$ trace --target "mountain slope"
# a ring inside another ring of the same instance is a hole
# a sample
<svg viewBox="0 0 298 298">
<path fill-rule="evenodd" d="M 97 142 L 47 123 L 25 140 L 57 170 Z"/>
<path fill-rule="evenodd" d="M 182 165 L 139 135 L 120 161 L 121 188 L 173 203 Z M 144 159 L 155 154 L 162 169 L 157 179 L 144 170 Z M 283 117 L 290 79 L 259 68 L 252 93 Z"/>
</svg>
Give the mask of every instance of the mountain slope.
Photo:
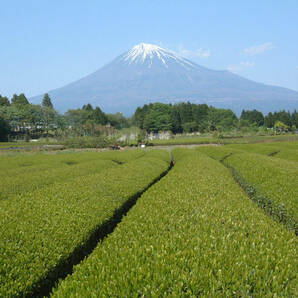
<svg viewBox="0 0 298 298">
<path fill-rule="evenodd" d="M 244 78 L 227 71 L 215 71 L 198 65 L 171 52 L 154 45 L 141 43 L 97 71 L 81 79 L 66 86 L 49 92 L 55 106 L 60 111 L 80 107 L 84 104 L 89 103 L 100 106 L 106 112 L 115 112 L 120 111 L 126 114 L 132 114 L 137 107 L 149 102 L 170 102 L 189 101 L 197 103 L 205 103 L 220 107 L 230 108 L 239 114 L 242 109 L 258 109 L 266 113 L 274 110 L 298 108 L 298 92 L 289 89 L 261 84 Z M 38 96 L 31 99 L 32 103 L 40 103 L 42 96 Z"/>
</svg>

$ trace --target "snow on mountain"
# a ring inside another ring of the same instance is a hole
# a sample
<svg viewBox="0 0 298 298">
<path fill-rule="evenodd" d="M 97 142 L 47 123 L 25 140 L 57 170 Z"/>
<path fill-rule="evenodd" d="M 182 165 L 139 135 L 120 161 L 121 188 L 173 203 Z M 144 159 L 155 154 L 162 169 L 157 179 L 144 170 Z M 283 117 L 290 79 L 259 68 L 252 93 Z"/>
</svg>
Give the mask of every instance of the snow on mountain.
<svg viewBox="0 0 298 298">
<path fill-rule="evenodd" d="M 97 71 L 77 81 L 56 90 L 48 91 L 56 108 L 60 111 L 81 107 L 85 104 L 90 103 L 94 106 L 100 106 L 104 112 L 112 113 L 120 111 L 127 115 L 131 115 L 137 107 L 150 102 L 170 102 L 189 101 L 197 103 L 205 103 L 218 107 L 230 108 L 238 114 L 244 109 L 258 109 L 265 113 L 282 109 L 293 110 L 298 108 L 298 92 L 289 89 L 262 84 L 244 78 L 227 71 L 216 71 L 201 66 L 170 51 L 156 45 L 141 43 L 131 49 Z M 29 99 L 34 103 L 41 103 L 42 95 Z"/>
<path fill-rule="evenodd" d="M 135 63 L 147 64 L 150 69 L 154 60 L 159 59 L 165 67 L 169 68 L 168 67 L 167 61 L 171 60 L 178 63 L 184 67 L 196 67 L 196 65 L 172 52 L 155 45 L 142 43 L 135 46 L 123 56 L 123 60 L 127 62 L 128 64 Z"/>
</svg>

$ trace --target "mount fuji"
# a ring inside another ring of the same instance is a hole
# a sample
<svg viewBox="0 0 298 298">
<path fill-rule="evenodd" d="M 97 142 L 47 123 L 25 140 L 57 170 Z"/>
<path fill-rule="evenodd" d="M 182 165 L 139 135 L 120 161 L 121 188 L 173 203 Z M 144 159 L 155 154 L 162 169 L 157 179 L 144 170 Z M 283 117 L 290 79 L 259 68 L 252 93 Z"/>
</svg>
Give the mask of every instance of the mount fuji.
<svg viewBox="0 0 298 298">
<path fill-rule="evenodd" d="M 137 107 L 150 102 L 157 102 L 172 103 L 184 101 L 189 101 L 195 103 L 206 103 L 216 107 L 229 108 L 238 114 L 244 109 L 257 109 L 265 113 L 282 109 L 293 110 L 298 107 L 298 92 L 289 89 L 257 83 L 227 71 L 216 71 L 201 66 L 172 52 L 155 45 L 142 43 L 135 46 L 129 51 L 121 55 L 108 64 L 97 71 L 81 79 L 60 88 L 48 92 L 56 108 L 60 111 L 77 108 L 90 102 L 93 106 L 99 106 L 106 113 L 122 112 L 126 115 L 131 115 Z M 31 103 L 41 103 L 42 95 L 31 98 Z"/>
</svg>

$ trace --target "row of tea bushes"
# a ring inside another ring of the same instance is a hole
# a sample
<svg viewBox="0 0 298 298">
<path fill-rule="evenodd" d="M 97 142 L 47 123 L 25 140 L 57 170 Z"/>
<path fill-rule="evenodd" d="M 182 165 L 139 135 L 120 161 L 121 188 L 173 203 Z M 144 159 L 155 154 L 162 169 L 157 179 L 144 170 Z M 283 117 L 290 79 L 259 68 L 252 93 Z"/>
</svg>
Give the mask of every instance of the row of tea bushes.
<svg viewBox="0 0 298 298">
<path fill-rule="evenodd" d="M 244 151 L 252 153 L 256 153 L 260 154 L 288 160 L 293 161 L 297 161 L 298 163 L 298 142 L 289 143 L 287 142 L 280 142 L 279 143 L 275 143 L 253 144 L 238 144 L 228 145 L 225 147 Z"/>
<path fill-rule="evenodd" d="M 38 171 L 52 169 L 67 165 L 72 165 L 99 159 L 103 159 L 119 161 L 124 163 L 139 157 L 144 156 L 145 152 L 141 150 L 108 151 L 102 152 L 90 152 L 70 151 L 64 150 L 66 151 L 35 153 L 17 153 L 0 156 L 0 177 L 5 176 L 12 176 L 30 174 Z"/>
<path fill-rule="evenodd" d="M 29 162 L 31 160 L 35 162 L 35 158 L 42 161 L 40 165 L 31 166 L 27 166 L 24 171 L 23 167 L 18 167 L 2 176 L 0 180 L 0 200 L 11 198 L 14 195 L 21 194 L 27 191 L 33 191 L 36 189 L 52 185 L 53 183 L 70 180 L 76 177 L 97 173 L 110 167 L 114 167 L 118 164 L 122 164 L 143 156 L 146 153 L 139 150 L 131 150 L 120 152 L 86 153 L 78 154 L 74 153 L 66 154 L 59 154 L 52 156 L 43 154 L 31 155 L 30 158 L 22 162 Z"/>
<path fill-rule="evenodd" d="M 238 180 L 243 185 L 247 192 L 251 192 L 250 196 L 258 198 L 263 201 L 265 209 L 272 209 L 272 215 L 283 221 L 292 229 L 297 231 L 298 213 L 298 206 L 297 202 L 298 194 L 298 169 L 296 161 L 289 161 L 277 158 L 271 158 L 257 154 L 247 153 L 239 153 L 237 154 L 233 154 L 224 160 L 224 163 L 234 171 L 234 175 L 238 176 Z"/>
<path fill-rule="evenodd" d="M 77 260 L 77 255 L 82 254 L 93 235 L 103 227 L 108 230 L 110 221 L 118 214 L 126 203 L 134 198 L 169 168 L 170 158 L 166 151 L 153 152 L 154 157 L 150 157 L 150 151 L 145 156 L 99 173 L 78 177 L 69 181 L 59 183 L 17 196 L 10 200 L 2 200 L 0 210 L 0 297 L 33 296 L 37 293 L 43 293 L 44 289 L 61 275 L 63 269 Z"/>
<path fill-rule="evenodd" d="M 78 177 L 97 173 L 101 171 L 106 170 L 111 167 L 115 167 L 119 166 L 114 162 L 109 160 L 96 159 L 91 161 L 72 165 L 66 165 L 46 170 L 34 171 L 31 173 L 20 175 L 15 175 L 5 176 L 1 178 L 0 183 L 0 201 L 3 200 L 10 199 L 14 196 L 29 191 L 31 192 L 35 190 L 40 189 L 44 187 L 48 187 L 55 183 L 64 182 L 68 181 Z M 1 201 L 0 204 L 1 207 Z"/>
<path fill-rule="evenodd" d="M 108 238 L 83 262 L 74 268 L 74 273 L 66 278 L 52 293 L 52 297 L 226 297 L 297 297 L 297 238 L 290 232 L 264 214 L 243 192 L 232 177 L 228 169 L 218 162 L 195 150 L 174 150 L 175 165 L 169 173 L 145 193 Z"/>
<path fill-rule="evenodd" d="M 198 147 L 196 150 L 202 153 L 204 153 L 210 157 L 218 161 L 221 161 L 224 160 L 227 156 L 237 153 L 242 151 L 226 146 L 211 146 L 213 147 L 207 146 L 203 146 L 205 147 Z"/>
</svg>

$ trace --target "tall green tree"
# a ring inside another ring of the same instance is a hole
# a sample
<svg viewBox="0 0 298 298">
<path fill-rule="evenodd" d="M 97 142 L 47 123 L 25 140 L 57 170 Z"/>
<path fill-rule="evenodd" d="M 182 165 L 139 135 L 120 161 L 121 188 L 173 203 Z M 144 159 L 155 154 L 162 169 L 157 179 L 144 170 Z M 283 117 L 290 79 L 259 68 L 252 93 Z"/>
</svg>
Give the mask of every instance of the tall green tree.
<svg viewBox="0 0 298 298">
<path fill-rule="evenodd" d="M 152 132 L 167 131 L 172 130 L 172 106 L 167 104 L 159 103 L 149 104 L 150 108 L 149 113 L 147 113 L 144 119 L 144 121 L 143 128 L 148 132 Z"/>
<path fill-rule="evenodd" d="M 106 116 L 99 107 L 96 107 L 93 111 L 93 118 L 95 123 L 98 124 L 105 125 L 107 122 L 107 118 Z"/>
<path fill-rule="evenodd" d="M 10 130 L 8 122 L 3 118 L 0 115 L 0 141 L 7 141 Z"/>
<path fill-rule="evenodd" d="M 45 93 L 42 101 L 42 106 L 44 107 L 53 108 L 53 103 L 52 105 L 51 99 L 48 94 L 47 92 L 46 95 Z"/>
<path fill-rule="evenodd" d="M 6 97 L 2 97 L 0 94 L 0 106 L 10 106 L 10 102 L 8 98 Z"/>
<path fill-rule="evenodd" d="M 254 110 L 251 111 L 247 110 L 242 110 L 242 111 L 241 115 L 240 120 L 249 120 L 247 121 L 251 124 L 255 124 L 254 123 L 259 127 L 264 125 L 264 116 L 261 112 L 254 109 Z"/>
<path fill-rule="evenodd" d="M 22 93 L 19 95 L 14 94 L 11 101 L 12 105 L 19 106 L 24 106 L 29 104 L 29 102 L 25 95 L 23 94 L 25 93 Z"/>
</svg>

